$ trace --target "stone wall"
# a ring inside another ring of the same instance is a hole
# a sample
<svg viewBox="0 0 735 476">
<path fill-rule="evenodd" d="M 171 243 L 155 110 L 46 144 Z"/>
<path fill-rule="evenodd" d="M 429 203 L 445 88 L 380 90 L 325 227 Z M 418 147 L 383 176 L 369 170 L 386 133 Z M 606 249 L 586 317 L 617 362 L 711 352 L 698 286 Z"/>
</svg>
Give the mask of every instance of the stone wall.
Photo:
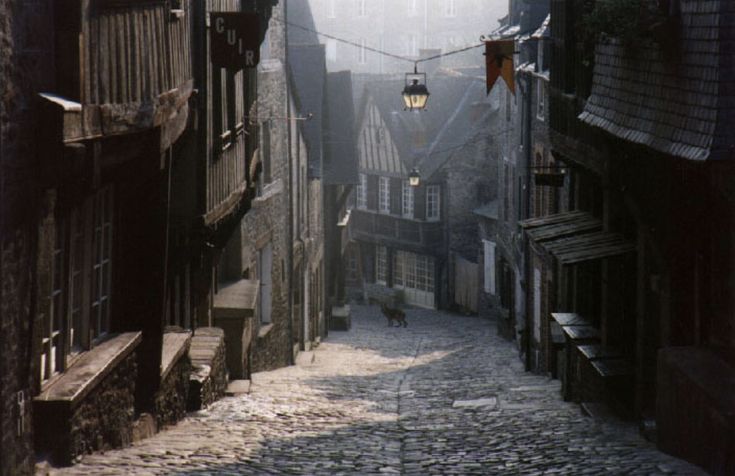
<svg viewBox="0 0 735 476">
<path fill-rule="evenodd" d="M 127 446 L 132 442 L 132 432 L 134 417 L 134 406 L 135 384 L 137 375 L 136 352 L 132 352 L 107 375 L 79 404 L 72 408 L 66 403 L 36 405 L 35 411 L 36 432 L 35 436 L 36 448 L 40 454 L 48 454 L 55 465 L 70 465 L 81 456 L 92 452 Z"/>
<path fill-rule="evenodd" d="M 20 2 L 8 0 L 0 0 L 0 314 L 0 475 L 14 475 L 33 474 L 32 433 L 32 407 L 30 402 L 33 392 L 33 366 L 31 360 L 30 337 L 33 312 L 32 296 L 36 223 L 35 205 L 38 189 L 36 169 L 36 147 L 39 142 L 39 132 L 35 126 L 35 95 L 39 90 L 51 90 L 53 78 L 53 35 L 50 0 L 31 0 Z"/>
<path fill-rule="evenodd" d="M 187 405 L 187 399 L 190 387 L 189 382 L 191 371 L 191 363 L 189 358 L 186 354 L 179 358 L 179 359 L 166 377 L 162 382 L 155 399 L 155 409 L 157 423 L 159 430 L 166 426 L 175 424 L 186 415 Z"/>
<path fill-rule="evenodd" d="M 271 323 L 267 326 L 255 323 L 251 370 L 255 372 L 291 365 L 293 348 L 291 340 L 288 282 L 288 236 L 287 223 L 289 215 L 288 193 L 289 121 L 276 118 L 270 122 L 271 138 L 271 180 L 269 184 L 264 184 L 261 196 L 253 200 L 252 208 L 242 220 L 243 244 L 243 265 L 250 277 L 258 279 L 257 260 L 259 250 L 269 242 L 272 247 L 271 297 Z M 287 72 L 285 62 L 285 44 L 284 25 L 272 19 L 269 25 L 270 58 L 262 62 L 258 77 L 258 116 L 283 118 L 289 116 L 287 89 Z M 283 3 L 273 8 L 273 17 L 283 16 Z"/>
<path fill-rule="evenodd" d="M 226 365 L 226 351 L 223 330 L 216 328 L 197 328 L 194 333 L 189 353 L 192 364 L 188 401 L 188 411 L 194 411 L 205 407 L 224 396 L 228 382 L 228 377 Z"/>
</svg>

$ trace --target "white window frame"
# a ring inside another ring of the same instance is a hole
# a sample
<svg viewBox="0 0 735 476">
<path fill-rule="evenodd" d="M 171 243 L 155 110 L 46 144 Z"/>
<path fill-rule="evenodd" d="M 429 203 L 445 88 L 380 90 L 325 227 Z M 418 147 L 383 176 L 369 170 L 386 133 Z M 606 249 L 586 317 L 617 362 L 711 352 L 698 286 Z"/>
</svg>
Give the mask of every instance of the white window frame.
<svg viewBox="0 0 735 476">
<path fill-rule="evenodd" d="M 405 52 L 406 56 L 413 57 L 418 57 L 418 35 L 414 33 L 408 33 L 406 36 L 405 48 Z"/>
<path fill-rule="evenodd" d="M 456 17 L 457 13 L 456 10 L 456 4 L 455 0 L 445 0 L 445 16 L 448 17 Z"/>
<path fill-rule="evenodd" d="M 379 179 L 379 192 L 378 197 L 379 201 L 378 208 L 379 213 L 386 214 L 390 214 L 390 178 L 381 176 Z"/>
<path fill-rule="evenodd" d="M 367 9 L 366 4 L 367 0 L 357 0 L 357 16 L 359 17 L 363 17 L 367 16 Z"/>
<path fill-rule="evenodd" d="M 414 217 L 414 189 L 407 180 L 402 180 L 402 215 L 404 218 L 413 219 Z"/>
<path fill-rule="evenodd" d="M 376 246 L 376 252 L 375 256 L 376 262 L 376 284 L 387 285 L 388 267 L 387 248 L 384 246 Z"/>
<path fill-rule="evenodd" d="M 325 50 L 326 60 L 329 62 L 337 62 L 337 43 L 335 39 L 327 38 L 325 46 Z"/>
<path fill-rule="evenodd" d="M 545 119 L 545 106 L 546 102 L 545 91 L 545 81 L 540 78 L 536 78 L 537 88 L 537 118 L 542 121 L 546 120 Z"/>
<path fill-rule="evenodd" d="M 428 185 L 426 192 L 426 217 L 427 221 L 439 221 L 441 216 L 441 189 L 440 185 Z"/>
<path fill-rule="evenodd" d="M 358 64 L 367 64 L 367 52 L 366 48 L 367 44 L 367 40 L 365 38 L 361 38 L 360 37 L 359 42 L 360 47 L 359 47 L 357 52 L 358 54 L 358 59 L 357 57 Z"/>
<path fill-rule="evenodd" d="M 413 17 L 418 15 L 418 0 L 407 0 L 407 14 L 409 17 Z"/>
<path fill-rule="evenodd" d="M 367 175 L 363 173 L 359 173 L 359 182 L 357 186 L 356 193 L 356 207 L 362 210 L 366 210 L 368 202 L 367 197 L 367 192 L 368 184 Z"/>
<path fill-rule="evenodd" d="M 327 18 L 332 19 L 336 18 L 336 1 L 338 0 L 327 0 L 328 5 L 327 6 Z"/>
<path fill-rule="evenodd" d="M 484 256 L 484 290 L 486 294 L 497 295 L 496 284 L 496 265 L 495 261 L 496 243 L 487 240 L 483 240 Z"/>
</svg>

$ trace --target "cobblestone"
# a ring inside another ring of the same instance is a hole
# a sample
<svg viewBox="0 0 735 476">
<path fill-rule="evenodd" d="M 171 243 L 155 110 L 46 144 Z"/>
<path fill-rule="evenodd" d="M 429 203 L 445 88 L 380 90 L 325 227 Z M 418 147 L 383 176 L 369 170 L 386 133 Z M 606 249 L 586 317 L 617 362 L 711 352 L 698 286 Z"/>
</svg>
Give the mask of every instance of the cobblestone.
<svg viewBox="0 0 735 476">
<path fill-rule="evenodd" d="M 377 307 L 354 306 L 352 331 L 333 334 L 315 350 L 313 358 L 302 360 L 300 365 L 252 375 L 251 394 L 222 399 L 205 410 L 193 413 L 177 425 L 127 449 L 87 456 L 76 466 L 59 470 L 53 474 L 157 475 L 162 474 L 198 475 L 247 474 L 401 474 L 424 475 L 495 474 L 562 475 L 595 474 L 655 475 L 660 474 L 704 475 L 699 469 L 656 450 L 629 423 L 597 421 L 584 416 L 577 405 L 560 401 L 558 382 L 524 372 L 513 345 L 496 336 L 494 322 L 418 309 L 407 310 L 408 328 L 388 328 Z"/>
</svg>

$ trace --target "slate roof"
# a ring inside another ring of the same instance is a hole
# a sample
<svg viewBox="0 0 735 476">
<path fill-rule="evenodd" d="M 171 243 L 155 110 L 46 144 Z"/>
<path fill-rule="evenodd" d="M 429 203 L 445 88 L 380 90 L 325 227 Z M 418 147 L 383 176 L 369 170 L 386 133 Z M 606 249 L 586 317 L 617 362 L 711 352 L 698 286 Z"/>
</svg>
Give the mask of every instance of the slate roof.
<svg viewBox="0 0 735 476">
<path fill-rule="evenodd" d="M 309 0 L 288 0 L 288 20 L 296 25 L 299 25 L 312 30 L 312 31 L 307 31 L 301 28 L 289 26 L 287 32 L 289 45 L 313 45 L 319 43 L 318 35 L 312 32 L 316 31 L 315 24 Z"/>
<path fill-rule="evenodd" d="M 681 19 L 678 25 L 680 39 L 676 55 L 677 64 L 666 56 L 654 41 L 642 41 L 632 49 L 615 40 L 599 44 L 596 49 L 592 93 L 580 118 L 584 122 L 602 129 L 619 138 L 646 146 L 663 153 L 691 160 L 735 159 L 735 135 L 732 131 L 735 120 L 735 56 L 732 51 L 732 45 L 735 40 L 735 2 L 726 0 L 680 0 Z"/>
<path fill-rule="evenodd" d="M 326 82 L 326 63 L 324 45 L 295 45 L 289 46 L 289 60 L 293 86 L 301 108 L 300 115 L 312 114 L 312 119 L 301 122 L 302 132 L 308 149 L 309 165 L 309 173 L 311 177 L 321 177 L 321 165 L 323 149 L 323 134 L 325 90 Z"/>
<path fill-rule="evenodd" d="M 325 152 L 323 171 L 323 183 L 330 185 L 358 184 L 358 156 L 355 138 L 355 116 L 352 97 L 352 83 L 350 70 L 332 73 L 327 74 L 327 89 L 329 93 L 327 98 L 326 127 L 324 136 Z"/>
<path fill-rule="evenodd" d="M 464 76 L 459 77 L 440 74 L 428 78 L 427 85 L 430 95 L 426 110 L 418 112 L 404 111 L 401 93 L 404 86 L 404 80 L 386 80 L 370 82 L 366 84 L 359 112 L 359 122 L 364 119 L 369 97 L 373 100 L 385 122 L 397 148 L 405 171 L 409 171 L 414 166 L 419 167 L 423 179 L 429 179 L 447 160 L 450 155 L 467 142 L 471 135 L 477 132 L 482 117 L 490 112 L 489 100 L 486 95 L 484 79 L 480 79 Z M 411 139 L 414 132 L 425 130 L 426 146 L 419 148 L 413 147 Z M 358 123 L 358 132 L 362 125 Z"/>
</svg>

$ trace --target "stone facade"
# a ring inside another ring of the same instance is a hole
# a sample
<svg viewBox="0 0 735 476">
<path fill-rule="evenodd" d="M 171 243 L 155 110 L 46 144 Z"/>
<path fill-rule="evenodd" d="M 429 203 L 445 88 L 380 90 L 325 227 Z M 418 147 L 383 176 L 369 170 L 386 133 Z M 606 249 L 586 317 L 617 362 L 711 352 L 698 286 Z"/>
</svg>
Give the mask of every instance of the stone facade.
<svg viewBox="0 0 735 476">
<path fill-rule="evenodd" d="M 126 446 L 132 442 L 135 399 L 135 387 L 137 374 L 136 353 L 132 352 L 119 364 L 76 406 L 71 408 L 65 403 L 37 405 L 35 418 L 36 426 L 35 440 L 36 450 L 41 454 L 49 454 L 52 463 L 59 465 L 71 465 L 82 455 L 97 451 Z"/>
<path fill-rule="evenodd" d="M 38 132 L 32 125 L 35 118 L 35 92 L 49 88 L 54 76 L 52 54 L 51 2 L 45 0 L 21 2 L 2 0 L 0 4 L 0 284 L 0 407 L 0 474 L 30 474 L 33 469 L 32 434 L 32 407 L 31 403 L 33 367 L 30 362 L 30 335 L 34 309 L 32 299 L 35 244 L 35 220 L 38 186 L 34 169 L 37 158 Z"/>
<path fill-rule="evenodd" d="M 251 370 L 255 372 L 289 365 L 292 361 L 291 328 L 289 302 L 289 279 L 287 274 L 289 256 L 288 239 L 288 222 L 289 214 L 288 193 L 289 121 L 283 119 L 289 115 L 287 91 L 287 73 L 285 59 L 285 29 L 282 23 L 271 21 L 269 25 L 269 58 L 261 58 L 258 75 L 258 99 L 257 106 L 258 116 L 269 123 L 270 143 L 269 158 L 261 155 L 263 169 L 260 178 L 262 182 L 258 196 L 253 200 L 252 208 L 242 220 L 243 246 L 242 254 L 243 266 L 248 276 L 258 280 L 262 272 L 258 268 L 258 253 L 270 244 L 272 253 L 271 268 L 271 311 L 270 322 L 262 321 L 256 316 L 256 336 L 253 345 Z M 283 5 L 279 4 L 273 11 L 274 16 L 282 15 Z"/>
<path fill-rule="evenodd" d="M 440 50 L 444 52 L 456 50 L 477 43 L 478 38 L 494 29 L 507 7 L 507 0 L 421 0 L 413 2 L 397 2 L 389 0 L 370 0 L 360 3 L 341 0 L 311 0 L 307 3 L 313 8 L 317 30 L 361 44 L 397 55 L 415 58 L 419 56 L 422 49 Z M 327 48 L 328 67 L 331 72 L 349 69 L 357 73 L 403 73 L 407 71 L 406 62 L 367 51 L 363 52 L 358 47 L 338 42 L 325 41 Z M 442 63 L 454 66 L 472 65 L 477 61 L 473 51 L 442 58 Z M 429 62 L 423 66 L 435 67 L 438 62 Z"/>
<path fill-rule="evenodd" d="M 162 381 L 155 401 L 156 417 L 158 428 L 161 429 L 167 426 L 175 424 L 185 416 L 187 408 L 187 401 L 190 390 L 190 386 L 191 362 L 188 355 L 184 354 L 177 362 Z"/>
<path fill-rule="evenodd" d="M 188 398 L 188 411 L 194 411 L 206 407 L 224 395 L 227 387 L 228 380 L 224 336 L 224 332 L 217 328 L 199 328 L 194 331 L 189 355 L 192 365 Z"/>
</svg>

